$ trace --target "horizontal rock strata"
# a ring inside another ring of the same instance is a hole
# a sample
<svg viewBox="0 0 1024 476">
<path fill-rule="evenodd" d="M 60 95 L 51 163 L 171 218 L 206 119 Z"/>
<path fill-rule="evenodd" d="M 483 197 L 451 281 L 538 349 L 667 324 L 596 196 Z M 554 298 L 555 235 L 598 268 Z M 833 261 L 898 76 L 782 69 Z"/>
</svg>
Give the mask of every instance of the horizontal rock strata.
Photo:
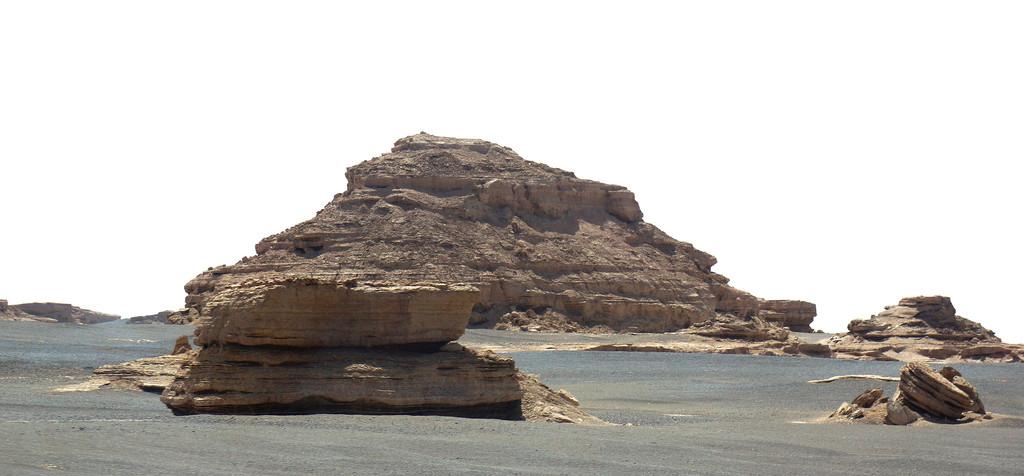
<svg viewBox="0 0 1024 476">
<path fill-rule="evenodd" d="M 29 303 L 14 305 L 9 305 L 5 299 L 0 304 L 0 320 L 17 320 L 47 322 L 62 322 L 84 324 L 93 324 L 118 320 L 121 316 L 92 311 L 68 304 L 60 303 Z"/>
<path fill-rule="evenodd" d="M 199 315 L 212 315 L 222 293 L 235 292 L 247 282 L 313 278 L 347 282 L 383 281 L 396 283 L 439 282 L 471 284 L 479 289 L 469 321 L 473 325 L 527 330 L 664 332 L 678 330 L 715 317 L 756 318 L 762 305 L 755 296 L 729 286 L 727 278 L 711 271 L 717 259 L 685 242 L 677 241 L 645 221 L 632 192 L 623 187 L 578 178 L 569 172 L 525 160 L 510 149 L 485 141 L 417 134 L 397 141 L 391 152 L 347 169 L 348 189 L 334 197 L 314 218 L 258 242 L 255 255 L 230 266 L 214 267 L 186 284 L 188 309 Z M 810 322 L 813 307 L 769 304 L 768 312 L 778 324 L 802 326 Z M 170 317 L 169 322 L 190 322 L 185 315 Z"/>
<path fill-rule="evenodd" d="M 297 279 L 247 281 L 225 288 L 206 304 L 205 308 L 210 318 L 201 320 L 196 330 L 195 344 L 202 346 L 216 344 L 237 344 L 247 346 L 331 347 L 352 346 L 377 346 L 411 344 L 434 344 L 438 346 L 458 339 L 464 332 L 468 322 L 469 311 L 480 291 L 469 285 L 426 284 L 399 286 L 377 283 L 336 282 L 328 280 L 307 278 Z"/>
<path fill-rule="evenodd" d="M 849 332 L 834 336 L 829 344 L 834 356 L 844 358 L 911 361 L 924 359 L 948 362 L 973 361 L 996 362 L 1024 362 L 1024 345 L 1003 343 L 994 333 L 977 323 L 957 315 L 949 297 L 941 296 L 920 296 L 904 298 L 895 306 L 889 306 L 882 312 L 868 319 L 852 320 L 848 326 Z"/>
<path fill-rule="evenodd" d="M 354 413 L 377 414 L 428 414 L 521 419 L 519 407 L 522 393 L 516 380 L 516 370 L 513 359 L 486 352 L 477 352 L 452 342 L 436 352 L 420 352 L 397 349 L 318 348 L 298 349 L 230 345 L 206 347 L 184 366 L 188 370 L 164 391 L 161 399 L 177 413 Z"/>
</svg>

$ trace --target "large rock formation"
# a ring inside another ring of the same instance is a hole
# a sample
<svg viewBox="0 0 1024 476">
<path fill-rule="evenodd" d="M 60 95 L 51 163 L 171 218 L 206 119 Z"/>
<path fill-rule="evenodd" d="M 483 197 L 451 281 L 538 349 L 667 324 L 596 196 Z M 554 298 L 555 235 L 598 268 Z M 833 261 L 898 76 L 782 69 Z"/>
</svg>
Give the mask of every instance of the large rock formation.
<svg viewBox="0 0 1024 476">
<path fill-rule="evenodd" d="M 255 255 L 233 265 L 213 268 L 187 283 L 187 307 L 195 315 L 212 315 L 225 290 L 245 288 L 245 282 L 314 278 L 340 282 L 384 281 L 407 284 L 425 281 L 472 284 L 481 290 L 472 307 L 471 324 L 533 330 L 666 332 L 678 330 L 715 317 L 744 320 L 758 316 L 761 303 L 752 295 L 729 286 L 727 278 L 711 271 L 717 259 L 645 222 L 632 193 L 623 187 L 576 178 L 572 173 L 525 160 L 510 149 L 485 141 L 438 137 L 423 133 L 397 140 L 392 152 L 349 168 L 347 191 L 338 195 L 312 219 L 258 242 Z M 814 307 L 768 304 L 768 322 L 808 329 Z"/>
<path fill-rule="evenodd" d="M 160 399 L 177 414 L 208 413 L 314 413 L 424 414 L 593 423 L 599 421 L 577 409 L 578 403 L 517 372 L 513 359 L 487 351 L 477 351 L 453 342 L 463 334 L 479 290 L 464 284 L 415 283 L 407 285 L 333 280 L 322 278 L 253 279 L 225 287 L 205 303 L 208 314 L 197 323 L 195 342 L 202 349 L 190 352 L 187 341 L 177 343 L 186 357 L 176 378 L 166 386 Z"/>
<path fill-rule="evenodd" d="M 120 316 L 102 313 L 81 308 L 69 304 L 57 303 L 29 303 L 14 305 L 9 305 L 6 300 L 0 300 L 0 320 L 18 320 L 48 322 L 69 322 L 81 324 L 93 324 L 118 320 Z"/>
<path fill-rule="evenodd" d="M 904 298 L 895 306 L 887 306 L 884 311 L 866 320 L 854 320 L 849 323 L 847 333 L 834 336 L 829 344 L 834 356 L 844 358 L 899 360 L 907 361 L 924 359 L 939 360 L 952 362 L 961 361 L 1019 362 L 1024 360 L 1024 346 L 1004 343 L 991 331 L 977 323 L 956 315 L 956 310 L 947 296 L 920 296 Z"/>
</svg>

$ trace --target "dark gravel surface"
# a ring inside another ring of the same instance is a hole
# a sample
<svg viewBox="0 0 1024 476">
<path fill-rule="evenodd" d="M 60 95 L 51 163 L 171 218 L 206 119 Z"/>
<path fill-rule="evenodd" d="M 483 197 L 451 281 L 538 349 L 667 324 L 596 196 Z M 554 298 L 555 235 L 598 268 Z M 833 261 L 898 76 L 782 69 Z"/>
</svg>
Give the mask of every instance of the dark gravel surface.
<svg viewBox="0 0 1024 476">
<path fill-rule="evenodd" d="M 922 474 L 1024 474 L 1024 428 L 1009 425 L 900 427 L 803 423 L 818 419 L 873 384 L 892 392 L 895 383 L 845 380 L 816 386 L 805 381 L 849 372 L 896 375 L 901 363 L 718 355 L 610 352 L 528 352 L 512 354 L 519 366 L 552 387 L 570 390 L 590 413 L 623 426 L 599 427 L 434 417 L 333 415 L 279 416 L 172 416 L 154 394 L 113 390 L 65 394 L 50 393 L 51 388 L 83 380 L 96 366 L 166 353 L 178 335 L 192 332 L 190 327 L 112 323 L 91 326 L 0 322 L 0 474 L 278 474 Z M 957 368 L 978 387 L 989 411 L 1024 417 L 1024 364 L 957 364 Z M 580 341 L 576 336 L 472 331 L 463 342 L 561 341 Z"/>
</svg>

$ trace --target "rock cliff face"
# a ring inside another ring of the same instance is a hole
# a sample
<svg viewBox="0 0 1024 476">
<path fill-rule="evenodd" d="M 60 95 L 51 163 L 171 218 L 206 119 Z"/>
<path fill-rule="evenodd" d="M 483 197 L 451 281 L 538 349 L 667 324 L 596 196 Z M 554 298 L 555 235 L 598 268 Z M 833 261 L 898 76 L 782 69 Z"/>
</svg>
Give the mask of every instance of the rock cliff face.
<svg viewBox="0 0 1024 476">
<path fill-rule="evenodd" d="M 1015 344 L 1005 344 L 991 331 L 972 321 L 957 315 L 949 297 L 941 296 L 904 297 L 897 306 L 889 306 L 882 312 L 866 320 L 852 320 L 848 326 L 849 332 L 834 336 L 829 345 L 835 357 L 910 361 L 922 358 L 951 362 L 964 361 L 1018 362 L 1024 360 L 1024 346 Z"/>
<path fill-rule="evenodd" d="M 120 316 L 97 312 L 62 303 L 29 303 L 14 305 L 8 305 L 5 299 L 0 304 L 0 320 L 27 320 L 47 322 L 70 322 L 82 324 L 92 324 L 118 320 Z M 10 316 L 9 319 L 3 316 Z"/>
<path fill-rule="evenodd" d="M 255 256 L 205 272 L 188 283 L 186 306 L 198 315 L 213 315 L 222 294 L 254 279 L 276 282 L 297 278 L 327 279 L 338 283 L 376 281 L 408 284 L 425 281 L 471 284 L 481 290 L 472 307 L 471 325 L 539 330 L 599 330 L 656 332 L 675 331 L 718 316 L 746 319 L 759 315 L 761 303 L 752 295 L 729 286 L 728 279 L 710 270 L 716 258 L 647 224 L 632 193 L 624 187 L 575 178 L 574 174 L 523 159 L 510 149 L 489 142 L 418 134 L 397 141 L 392 152 L 349 168 L 347 190 L 337 196 L 312 219 L 258 242 Z M 768 304 L 768 321 L 805 327 L 813 317 L 813 307 Z"/>
<path fill-rule="evenodd" d="M 56 322 L 56 319 L 46 318 L 42 318 L 27 313 L 9 305 L 7 299 L 0 299 L 0 321 L 33 321 Z"/>
<path fill-rule="evenodd" d="M 472 350 L 454 342 L 464 332 L 479 289 L 463 284 L 419 283 L 401 286 L 375 282 L 334 281 L 326 278 L 253 279 L 219 289 L 205 304 L 208 314 L 200 319 L 194 335 L 199 352 L 187 350 L 187 338 L 181 350 L 188 355 L 175 379 L 164 390 L 160 399 L 177 414 L 208 413 L 309 413 L 428 414 L 511 419 L 535 418 L 556 421 L 563 417 L 582 422 L 581 411 L 568 407 L 554 415 L 536 402 L 566 402 L 553 392 L 533 392 L 527 407 L 532 413 L 524 414 L 524 383 L 535 383 L 518 373 L 513 359 L 489 352 Z"/>
<path fill-rule="evenodd" d="M 816 305 L 813 303 L 795 300 L 759 300 L 759 315 L 763 320 L 787 327 L 792 331 L 797 332 L 814 332 L 810 325 L 816 315 Z"/>
</svg>

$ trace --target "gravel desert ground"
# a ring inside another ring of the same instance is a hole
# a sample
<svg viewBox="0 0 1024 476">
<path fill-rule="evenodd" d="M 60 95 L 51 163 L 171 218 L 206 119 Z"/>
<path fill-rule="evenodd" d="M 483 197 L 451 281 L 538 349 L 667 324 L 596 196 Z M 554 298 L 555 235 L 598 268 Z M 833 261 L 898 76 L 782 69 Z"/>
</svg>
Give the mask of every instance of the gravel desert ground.
<svg viewBox="0 0 1024 476">
<path fill-rule="evenodd" d="M 589 413 L 618 425 L 607 427 L 439 417 L 338 415 L 260 416 L 173 416 L 154 394 L 117 390 L 53 394 L 53 388 L 84 380 L 97 366 L 167 353 L 178 335 L 191 332 L 192 327 L 111 323 L 87 326 L 37 323 L 1 322 L 0 335 L 0 474 L 147 474 L 647 474 L 1022 474 L 1024 429 L 1016 418 L 966 425 L 934 425 L 902 427 L 814 423 L 868 387 L 880 386 L 890 395 L 896 383 L 850 380 L 810 386 L 806 381 L 842 374 L 897 375 L 902 363 L 824 359 L 666 353 L 557 351 L 509 353 L 523 371 L 539 376 L 549 387 L 569 390 Z M 989 412 L 1024 418 L 1024 366 L 1017 364 L 959 364 L 955 366 L 978 388 Z M 612 337 L 471 330 L 460 341 L 470 346 L 513 346 L 525 343 L 601 342 Z"/>
</svg>

